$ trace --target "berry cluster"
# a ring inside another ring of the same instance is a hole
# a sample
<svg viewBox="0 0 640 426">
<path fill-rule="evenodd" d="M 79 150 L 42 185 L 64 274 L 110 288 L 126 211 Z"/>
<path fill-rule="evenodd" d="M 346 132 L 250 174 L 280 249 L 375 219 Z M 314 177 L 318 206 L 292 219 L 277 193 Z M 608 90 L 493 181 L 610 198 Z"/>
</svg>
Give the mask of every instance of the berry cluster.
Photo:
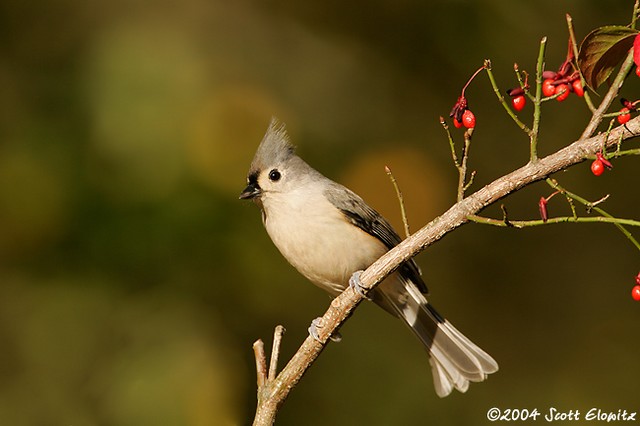
<svg viewBox="0 0 640 426">
<path fill-rule="evenodd" d="M 584 94 L 584 87 L 583 87 L 579 69 L 576 67 L 574 59 L 575 59 L 574 52 L 571 40 L 569 40 L 567 55 L 565 60 L 560 66 L 557 71 L 544 71 L 542 75 L 543 80 L 542 87 L 542 94 L 546 97 L 556 96 L 556 100 L 561 102 L 568 98 L 571 91 L 581 98 Z"/>
<path fill-rule="evenodd" d="M 578 70 L 573 72 L 567 76 L 566 73 L 569 69 L 570 62 L 567 66 L 563 65 L 558 72 L 550 71 L 544 71 L 543 74 L 542 93 L 546 97 L 557 95 L 555 100 L 561 102 L 568 98 L 569 94 L 572 92 L 581 98 L 584 94 L 584 90 Z"/>
<path fill-rule="evenodd" d="M 544 71 L 542 75 L 543 80 L 542 85 L 542 94 L 546 97 L 550 97 L 554 96 L 557 101 L 561 102 L 568 98 L 570 93 L 574 93 L 581 98 L 584 94 L 584 89 L 578 68 L 574 65 L 574 58 L 573 51 L 570 44 L 566 59 L 561 65 L 557 71 Z M 518 87 L 507 90 L 507 94 L 511 97 L 512 106 L 517 111 L 522 111 L 526 104 L 525 92 L 529 90 L 528 75 L 525 73 L 525 80 L 522 87 Z M 514 66 L 517 72 L 517 64 Z"/>
<path fill-rule="evenodd" d="M 468 104 L 466 99 L 464 96 L 460 96 L 457 101 L 452 110 L 449 117 L 453 117 L 453 123 L 456 128 L 466 127 L 467 128 L 474 128 L 476 123 L 475 116 L 472 111 L 468 109 Z"/>
</svg>

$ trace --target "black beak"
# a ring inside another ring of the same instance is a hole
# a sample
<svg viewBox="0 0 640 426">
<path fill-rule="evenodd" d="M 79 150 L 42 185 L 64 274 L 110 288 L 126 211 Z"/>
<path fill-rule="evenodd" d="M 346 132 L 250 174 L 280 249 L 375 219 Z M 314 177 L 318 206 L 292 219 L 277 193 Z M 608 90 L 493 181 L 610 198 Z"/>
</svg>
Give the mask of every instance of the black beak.
<svg viewBox="0 0 640 426">
<path fill-rule="evenodd" d="M 257 183 L 250 183 L 242 192 L 239 197 L 239 199 L 252 199 L 260 195 L 262 191 L 261 190 Z"/>
</svg>

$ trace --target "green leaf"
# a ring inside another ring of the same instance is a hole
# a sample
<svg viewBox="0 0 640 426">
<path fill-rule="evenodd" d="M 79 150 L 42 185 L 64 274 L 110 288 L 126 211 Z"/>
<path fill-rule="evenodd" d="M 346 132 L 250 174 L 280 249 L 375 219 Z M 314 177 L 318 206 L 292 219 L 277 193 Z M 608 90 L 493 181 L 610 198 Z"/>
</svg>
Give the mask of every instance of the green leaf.
<svg viewBox="0 0 640 426">
<path fill-rule="evenodd" d="M 633 45 L 634 39 L 638 31 L 622 26 L 604 26 L 594 30 L 586 36 L 581 45 L 578 60 L 578 65 L 588 85 L 595 90 L 610 76 L 615 67 L 621 63 Z"/>
</svg>

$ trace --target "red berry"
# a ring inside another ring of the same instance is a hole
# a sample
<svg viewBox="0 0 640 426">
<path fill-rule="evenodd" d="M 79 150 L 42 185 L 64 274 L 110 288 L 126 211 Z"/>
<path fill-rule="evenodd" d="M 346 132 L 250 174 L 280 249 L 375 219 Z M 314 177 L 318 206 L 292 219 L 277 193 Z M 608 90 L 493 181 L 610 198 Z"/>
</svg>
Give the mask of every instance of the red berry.
<svg viewBox="0 0 640 426">
<path fill-rule="evenodd" d="M 455 118 L 453 118 L 453 123 L 456 128 L 460 128 L 462 127 L 462 123 Z"/>
<path fill-rule="evenodd" d="M 636 301 L 640 301 L 640 285 L 637 285 L 633 287 L 631 293 L 632 298 Z"/>
<path fill-rule="evenodd" d="M 542 92 L 545 97 L 553 96 L 555 93 L 555 87 L 553 83 L 553 79 L 549 78 L 550 79 L 545 79 L 542 84 Z"/>
<path fill-rule="evenodd" d="M 628 122 L 631 117 L 629 108 L 623 107 L 620 111 L 621 114 L 617 116 L 617 120 L 620 124 L 624 124 Z"/>
<path fill-rule="evenodd" d="M 512 104 L 515 110 L 520 111 L 524 108 L 526 103 L 526 99 L 524 95 L 519 95 L 513 98 L 512 99 Z"/>
<path fill-rule="evenodd" d="M 462 117 L 462 124 L 467 128 L 474 128 L 476 123 L 475 115 L 469 110 L 465 110 Z"/>
<path fill-rule="evenodd" d="M 638 77 L 640 77 L 640 67 L 638 67 L 636 66 L 635 72 Z"/>
<path fill-rule="evenodd" d="M 596 176 L 598 176 L 602 175 L 605 169 L 604 165 L 601 160 L 597 159 L 596 158 L 591 165 L 591 169 L 592 173 Z"/>
<path fill-rule="evenodd" d="M 569 88 L 567 84 L 560 84 L 556 86 L 555 91 L 556 94 L 559 94 L 556 99 L 557 101 L 561 102 L 568 98 L 568 97 L 570 93 Z"/>
<path fill-rule="evenodd" d="M 572 87 L 577 96 L 582 97 L 584 94 L 584 89 L 582 83 L 580 79 L 573 80 Z"/>
<path fill-rule="evenodd" d="M 635 278 L 636 284 L 640 286 L 640 271 L 637 276 Z"/>
</svg>

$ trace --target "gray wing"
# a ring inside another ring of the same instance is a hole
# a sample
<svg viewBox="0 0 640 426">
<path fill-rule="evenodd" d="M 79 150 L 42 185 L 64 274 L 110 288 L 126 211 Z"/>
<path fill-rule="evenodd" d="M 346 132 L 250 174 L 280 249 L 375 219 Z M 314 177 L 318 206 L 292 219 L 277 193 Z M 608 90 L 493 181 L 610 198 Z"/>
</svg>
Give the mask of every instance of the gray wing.
<svg viewBox="0 0 640 426">
<path fill-rule="evenodd" d="M 401 242 L 401 239 L 387 220 L 376 211 L 370 207 L 356 194 L 345 187 L 334 182 L 331 182 L 330 188 L 325 191 L 325 197 L 335 206 L 341 211 L 350 222 L 364 231 L 380 240 L 389 249 L 393 248 Z M 426 285 L 422 279 L 419 268 L 412 258 L 399 268 L 399 272 L 403 278 L 409 280 L 415 284 L 422 293 L 427 294 L 428 290 Z"/>
</svg>

